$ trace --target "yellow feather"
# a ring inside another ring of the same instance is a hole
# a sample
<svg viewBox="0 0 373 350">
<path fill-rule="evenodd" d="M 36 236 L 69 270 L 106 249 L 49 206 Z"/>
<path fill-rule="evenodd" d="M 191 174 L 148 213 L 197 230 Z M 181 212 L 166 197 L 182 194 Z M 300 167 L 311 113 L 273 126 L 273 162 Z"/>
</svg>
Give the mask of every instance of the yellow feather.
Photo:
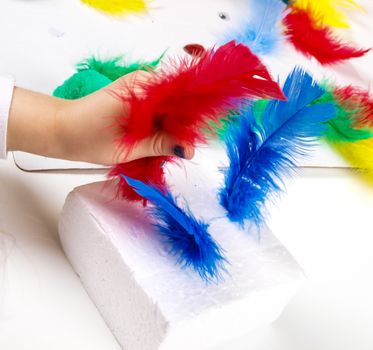
<svg viewBox="0 0 373 350">
<path fill-rule="evenodd" d="M 114 15 L 119 15 L 129 13 L 144 11 L 146 8 L 146 4 L 144 0 L 81 0 L 82 2 L 95 8 L 101 11 Z"/>
<path fill-rule="evenodd" d="M 369 139 L 355 142 L 339 142 L 331 144 L 332 147 L 352 166 L 359 172 L 366 181 L 373 185 L 373 138 Z"/>
<path fill-rule="evenodd" d="M 316 24 L 320 26 L 325 25 L 344 28 L 349 27 L 346 14 L 343 11 L 343 9 L 350 10 L 354 10 L 358 9 L 362 10 L 364 9 L 353 0 L 295 0 L 292 6 L 299 9 L 305 10 L 310 13 Z"/>
</svg>

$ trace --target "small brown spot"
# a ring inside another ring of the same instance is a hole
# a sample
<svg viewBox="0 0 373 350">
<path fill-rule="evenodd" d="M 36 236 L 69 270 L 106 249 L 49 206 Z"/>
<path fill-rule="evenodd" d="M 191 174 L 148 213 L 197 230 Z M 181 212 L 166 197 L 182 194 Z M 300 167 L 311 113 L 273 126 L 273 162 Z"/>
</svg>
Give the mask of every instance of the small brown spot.
<svg viewBox="0 0 373 350">
<path fill-rule="evenodd" d="M 190 55 L 194 57 L 201 57 L 206 51 L 206 50 L 202 45 L 198 44 L 189 44 L 184 46 L 184 51 L 188 53 Z"/>
</svg>

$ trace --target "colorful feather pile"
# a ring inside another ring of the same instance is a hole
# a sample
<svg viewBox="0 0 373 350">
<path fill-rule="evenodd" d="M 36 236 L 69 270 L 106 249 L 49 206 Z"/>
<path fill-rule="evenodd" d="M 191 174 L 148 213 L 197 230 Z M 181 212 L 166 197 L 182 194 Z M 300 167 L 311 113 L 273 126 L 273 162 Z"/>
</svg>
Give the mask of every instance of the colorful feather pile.
<svg viewBox="0 0 373 350">
<path fill-rule="evenodd" d="M 283 178 L 293 172 L 297 157 L 306 155 L 310 148 L 325 131 L 327 121 L 335 116 L 335 109 L 334 104 L 321 102 L 314 104 L 326 91 L 314 82 L 311 76 L 300 69 L 295 69 L 287 78 L 283 89 L 288 101 L 277 101 L 261 102 L 253 106 L 247 106 L 241 109 L 239 118 L 228 129 L 225 135 L 225 144 L 230 164 L 225 173 L 224 185 L 220 191 L 220 202 L 225 209 L 230 220 L 243 225 L 246 220 L 250 220 L 260 226 L 263 222 L 265 215 L 265 204 L 269 196 L 281 190 L 281 183 Z"/>
<path fill-rule="evenodd" d="M 334 89 L 334 94 L 336 101 L 346 110 L 351 112 L 349 113 L 354 113 L 354 118 L 355 125 L 362 127 L 373 127 L 373 96 L 371 96 L 370 92 L 361 88 L 353 86 L 346 86 L 348 87 Z"/>
<path fill-rule="evenodd" d="M 332 27 L 348 27 L 348 25 L 346 17 L 341 9 L 357 9 L 361 8 L 352 0 L 320 0 L 316 1 L 310 0 L 295 0 L 289 3 L 290 11 L 285 17 L 283 21 L 285 28 L 285 35 L 290 43 L 299 51 L 308 57 L 313 57 L 321 63 L 326 65 L 341 62 L 345 60 L 362 56 L 367 53 L 370 49 L 361 49 L 355 48 L 349 44 L 342 42 L 334 32 Z"/>
<path fill-rule="evenodd" d="M 271 53 L 281 41 L 282 33 L 281 22 L 286 6 L 278 0 L 250 0 L 249 3 L 250 7 L 250 11 L 253 15 L 247 20 L 241 24 L 239 28 L 228 35 L 229 40 L 233 39 L 246 45 L 256 54 L 261 55 Z"/>
<path fill-rule="evenodd" d="M 209 225 L 201 220 L 196 219 L 188 208 L 182 209 L 177 206 L 176 202 L 171 193 L 166 190 L 163 193 L 154 186 L 150 186 L 140 181 L 123 176 L 123 180 L 127 182 L 141 197 L 145 198 L 151 202 L 153 206 L 150 210 L 153 220 L 153 224 L 156 230 L 167 247 L 170 255 L 176 257 L 178 264 L 185 268 L 191 267 L 199 274 L 201 278 L 207 282 L 214 280 L 218 281 L 224 268 L 225 259 L 221 249 L 208 232 Z"/>
<path fill-rule="evenodd" d="M 100 60 L 94 57 L 89 58 L 76 65 L 77 72 L 69 78 L 53 92 L 54 96 L 66 99 L 78 99 L 96 91 L 108 85 L 115 80 L 125 75 L 138 70 L 150 70 L 155 69 L 164 55 L 155 60 L 150 62 L 136 61 L 129 63 L 123 61 L 123 56 L 119 56 L 111 59 L 104 60 Z"/>
<path fill-rule="evenodd" d="M 84 3 L 100 11 L 113 15 L 122 15 L 130 13 L 136 13 L 145 11 L 147 8 L 146 2 L 143 0 L 80 0 Z"/>
<path fill-rule="evenodd" d="M 228 110 L 233 110 L 237 108 L 241 98 L 251 98 L 255 97 L 284 99 L 284 95 L 277 83 L 273 81 L 266 68 L 257 57 L 245 46 L 232 41 L 216 49 L 208 50 L 199 57 L 187 57 L 177 62 L 173 62 L 165 69 L 153 73 L 153 78 L 148 82 L 141 85 L 143 92 L 141 96 L 135 94 L 130 90 L 125 90 L 122 96 L 123 102 L 130 106 L 130 112 L 120 120 L 120 127 L 123 133 L 119 144 L 128 150 L 138 142 L 157 133 L 165 133 L 172 136 L 181 143 L 195 145 L 206 141 L 206 130 L 212 130 L 211 122 L 219 123 L 220 119 L 226 115 Z M 111 169 L 110 176 L 119 176 L 119 193 L 125 198 L 132 200 L 141 200 L 141 198 L 119 175 L 125 175 L 162 188 L 166 187 L 164 178 L 163 165 L 171 157 L 157 157 L 153 159 L 146 158 L 115 166 Z"/>
<path fill-rule="evenodd" d="M 347 160 L 354 166 L 362 169 L 365 177 L 373 182 L 373 153 L 372 132 L 366 124 L 371 122 L 372 100 L 367 91 L 351 86 L 343 88 L 317 84 L 310 75 L 297 67 L 287 78 L 283 89 L 288 101 L 271 101 L 264 99 L 242 105 L 229 116 L 235 120 L 229 124 L 225 133 L 225 143 L 230 165 L 225 171 L 225 182 L 219 193 L 220 202 L 227 211 L 228 218 L 242 227 L 247 219 L 260 226 L 264 223 L 267 202 L 272 196 L 281 191 L 284 178 L 294 172 L 298 157 L 306 156 L 318 139 L 323 138 Z M 123 180 L 141 197 L 152 202 L 151 212 L 155 227 L 172 255 L 182 267 L 191 267 L 207 282 L 214 280 L 218 281 L 226 261 L 220 248 L 208 233 L 208 224 L 196 219 L 188 208 L 184 210 L 178 207 L 175 200 L 165 187 L 158 188 L 130 178 L 122 176 Z"/>
<path fill-rule="evenodd" d="M 373 183 L 373 131 L 372 127 L 373 111 L 373 101 L 368 92 L 356 87 L 350 86 L 342 88 L 328 86 L 327 91 L 317 102 L 323 103 L 327 102 L 336 104 L 336 116 L 328 122 L 324 140 L 342 157 L 352 166 L 357 169 L 364 179 Z"/>
<path fill-rule="evenodd" d="M 364 126 L 365 120 L 369 114 L 369 110 L 372 106 L 369 106 L 369 96 L 367 92 L 363 92 L 359 89 L 351 86 L 344 88 L 335 87 L 330 85 L 325 86 L 326 92 L 316 103 L 333 103 L 336 107 L 336 116 L 332 119 L 328 121 L 325 136 L 326 141 L 331 144 L 338 142 L 355 142 L 371 138 L 373 135 L 372 131 L 368 128 Z M 354 93 L 358 91 L 358 95 Z"/>
</svg>

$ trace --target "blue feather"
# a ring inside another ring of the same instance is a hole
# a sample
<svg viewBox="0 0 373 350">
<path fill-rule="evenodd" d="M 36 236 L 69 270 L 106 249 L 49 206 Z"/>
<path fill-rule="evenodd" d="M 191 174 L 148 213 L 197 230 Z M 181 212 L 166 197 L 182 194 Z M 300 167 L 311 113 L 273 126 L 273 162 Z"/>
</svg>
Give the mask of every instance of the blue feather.
<svg viewBox="0 0 373 350">
<path fill-rule="evenodd" d="M 177 258 L 177 263 L 184 268 L 191 267 L 199 274 L 201 278 L 207 282 L 214 280 L 218 280 L 225 261 L 221 249 L 208 232 L 208 224 L 200 220 L 196 219 L 188 207 L 184 210 L 178 207 L 175 200 L 170 192 L 163 193 L 159 190 L 140 181 L 122 175 L 123 179 L 140 195 L 153 203 L 154 207 L 150 210 L 154 219 L 154 225 L 158 232 L 169 249 L 169 253 Z"/>
<path fill-rule="evenodd" d="M 269 195 L 281 191 L 282 179 L 293 172 L 299 156 L 305 156 L 316 141 L 326 130 L 326 122 L 335 116 L 336 111 L 334 104 L 324 103 L 313 104 L 325 91 L 313 81 L 313 77 L 297 67 L 287 78 L 283 89 L 288 101 L 267 101 L 263 108 L 263 100 L 253 106 L 243 106 L 236 123 L 230 125 L 225 136 L 225 144 L 230 164 L 229 168 L 225 170 L 225 179 L 224 184 L 219 193 L 221 205 L 227 210 L 229 219 L 238 223 L 242 226 L 246 220 L 251 220 L 259 226 L 263 223 L 265 214 L 265 203 Z"/>
<path fill-rule="evenodd" d="M 231 33 L 229 33 L 225 39 L 226 41 L 235 40 L 246 45 L 257 55 L 267 54 L 273 51 L 281 39 L 281 21 L 286 5 L 282 2 L 278 0 L 249 0 L 252 14 L 240 27 Z"/>
</svg>

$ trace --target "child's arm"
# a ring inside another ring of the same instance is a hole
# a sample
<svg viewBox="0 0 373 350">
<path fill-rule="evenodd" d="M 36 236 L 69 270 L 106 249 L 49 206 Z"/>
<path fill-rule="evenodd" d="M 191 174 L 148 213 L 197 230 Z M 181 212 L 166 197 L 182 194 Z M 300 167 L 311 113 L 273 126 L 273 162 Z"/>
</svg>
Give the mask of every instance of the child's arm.
<svg viewBox="0 0 373 350">
<path fill-rule="evenodd" d="M 108 91 L 118 88 L 124 84 L 132 84 L 139 80 L 148 79 L 148 73 L 139 71 L 125 76 L 108 87 L 78 100 L 65 100 L 30 91 L 16 87 L 13 94 L 13 99 L 10 107 L 7 137 L 7 150 L 11 151 L 18 150 L 50 157 L 89 162 L 108 165 L 119 162 L 123 162 L 145 157 L 163 155 L 175 155 L 189 159 L 193 157 L 194 150 L 186 145 L 179 145 L 177 141 L 165 134 L 157 134 L 150 138 L 140 142 L 128 153 L 124 151 L 118 152 L 116 145 L 117 133 L 113 126 L 116 117 L 124 115 L 128 112 L 127 107 L 117 98 Z"/>
<path fill-rule="evenodd" d="M 0 76 L 0 159 L 5 159 L 7 156 L 7 131 L 8 119 L 9 111 L 12 100 L 13 91 L 14 85 L 14 81 L 12 78 Z"/>
</svg>

